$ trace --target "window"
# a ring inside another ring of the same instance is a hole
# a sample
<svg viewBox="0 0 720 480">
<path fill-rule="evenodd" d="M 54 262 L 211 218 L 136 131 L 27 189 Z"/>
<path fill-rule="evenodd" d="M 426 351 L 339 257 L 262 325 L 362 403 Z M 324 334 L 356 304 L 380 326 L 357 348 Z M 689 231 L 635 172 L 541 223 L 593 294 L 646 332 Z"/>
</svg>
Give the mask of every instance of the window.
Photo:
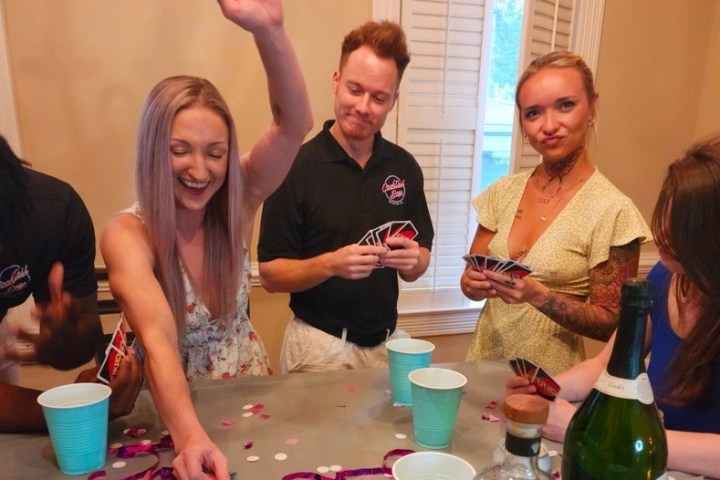
<svg viewBox="0 0 720 480">
<path fill-rule="evenodd" d="M 475 216 L 469 201 L 491 180 L 482 176 L 483 158 L 488 166 L 502 155 L 500 147 L 483 148 L 484 143 L 492 144 L 499 137 L 513 135 L 509 153 L 509 170 L 514 172 L 537 165 L 539 156 L 522 139 L 517 130 L 514 107 L 509 107 L 514 122 L 512 128 L 487 128 L 497 113 L 486 105 L 492 44 L 490 34 L 493 30 L 493 5 L 506 6 L 507 0 L 375 0 L 373 6 L 375 19 L 389 18 L 400 22 L 407 34 L 412 60 L 404 76 L 397 108 L 397 122 L 384 130 L 384 135 L 409 150 L 419 162 L 425 174 L 425 189 L 436 233 L 430 266 L 427 273 L 415 282 L 401 284 L 399 325 L 413 335 L 427 335 L 467 332 L 474 328 L 481 304 L 470 301 L 463 296 L 458 286 L 464 264 L 461 258 L 468 250 L 476 228 Z M 570 48 L 583 55 L 593 70 L 596 62 L 604 0 L 524 0 L 522 11 L 522 38 L 519 49 L 520 65 L 525 66 L 533 58 L 552 49 Z"/>
</svg>

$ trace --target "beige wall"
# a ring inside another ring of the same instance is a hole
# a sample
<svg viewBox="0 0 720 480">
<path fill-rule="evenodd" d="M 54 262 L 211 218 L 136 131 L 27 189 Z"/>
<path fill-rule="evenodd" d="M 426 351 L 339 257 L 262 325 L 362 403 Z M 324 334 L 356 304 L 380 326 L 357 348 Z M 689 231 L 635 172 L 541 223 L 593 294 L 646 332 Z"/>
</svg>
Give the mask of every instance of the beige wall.
<svg viewBox="0 0 720 480">
<path fill-rule="evenodd" d="M 674 0 L 607 0 L 606 4 L 597 74 L 597 85 L 600 96 L 600 106 L 597 149 L 592 158 L 612 181 L 632 197 L 649 222 L 667 164 L 679 156 L 694 139 L 712 130 L 720 131 L 720 117 L 717 113 L 720 106 L 720 57 L 718 47 L 720 31 L 720 3 L 713 0 L 697 0 L 678 2 Z"/>
<path fill-rule="evenodd" d="M 269 120 L 263 76 L 250 37 L 222 17 L 215 2 L 194 0 L 2 0 L 24 156 L 38 168 L 73 183 L 88 204 L 98 232 L 114 212 L 128 205 L 133 199 L 133 161 L 136 126 L 142 103 L 151 86 L 166 76 L 179 73 L 202 75 L 216 83 L 230 104 L 237 122 L 241 145 L 247 147 Z M 591 158 L 612 181 L 633 198 L 649 221 L 665 166 L 695 138 L 720 129 L 720 2 L 713 0 L 606 0 L 597 82 L 601 97 L 597 142 Z M 342 35 L 371 16 L 372 0 L 285 0 L 286 26 L 297 51 L 308 83 L 317 131 L 323 120 L 332 116 L 330 76 L 336 65 Z M 286 295 L 271 295 L 254 287 L 251 305 L 252 318 L 266 342 L 275 366 L 283 328 L 289 315 Z M 467 336 L 437 340 L 447 347 L 441 358 L 463 359 Z"/>
</svg>

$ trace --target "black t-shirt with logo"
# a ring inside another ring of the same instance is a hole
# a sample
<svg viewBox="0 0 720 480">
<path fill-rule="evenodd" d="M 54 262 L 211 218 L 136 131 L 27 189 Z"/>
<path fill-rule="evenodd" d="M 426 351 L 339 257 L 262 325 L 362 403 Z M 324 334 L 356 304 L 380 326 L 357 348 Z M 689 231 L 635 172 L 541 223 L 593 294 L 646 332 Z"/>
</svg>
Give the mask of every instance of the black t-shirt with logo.
<svg viewBox="0 0 720 480">
<path fill-rule="evenodd" d="M 36 301 L 49 300 L 50 296 L 47 281 L 51 266 L 58 260 L 64 265 L 64 289 L 73 296 L 85 296 L 97 290 L 94 268 L 95 252 L 95 237 L 91 218 L 82 200 L 71 186 L 55 178 L 26 168 L 28 175 L 28 191 L 31 204 L 29 216 L 22 230 L 24 238 L 18 239 L 13 247 L 7 245 L 0 249 L 0 322 L 8 309 L 21 304 L 32 294 Z M 9 208 L 1 204 L 0 208 Z"/>
<path fill-rule="evenodd" d="M 280 258 L 293 259 L 306 259 L 358 242 L 368 230 L 390 221 L 411 220 L 419 233 L 415 239 L 421 246 L 431 249 L 434 233 L 423 188 L 423 171 L 409 152 L 375 134 L 372 156 L 363 170 L 348 155 L 329 132 L 334 120 L 326 121 L 322 131 L 302 146 L 288 176 L 278 190 L 265 201 L 263 208 L 258 249 L 258 261 L 265 262 Z M 378 267 L 367 279 L 353 280 L 333 277 L 307 291 L 291 293 L 291 308 L 297 317 L 316 327 L 339 326 L 370 333 L 394 330 L 397 319 L 398 282 L 396 269 Z"/>
</svg>

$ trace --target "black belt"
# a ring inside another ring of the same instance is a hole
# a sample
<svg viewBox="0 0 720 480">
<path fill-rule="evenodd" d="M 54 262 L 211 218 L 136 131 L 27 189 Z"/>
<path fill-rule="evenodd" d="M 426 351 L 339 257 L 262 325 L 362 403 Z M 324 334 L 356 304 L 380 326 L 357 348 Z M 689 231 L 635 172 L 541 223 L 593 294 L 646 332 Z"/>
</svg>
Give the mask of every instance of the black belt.
<svg viewBox="0 0 720 480">
<path fill-rule="evenodd" d="M 347 328 L 346 340 L 360 347 L 375 347 L 383 343 L 389 336 L 390 332 L 387 330 L 373 333 L 361 332 Z M 310 325 L 338 338 L 342 338 L 345 328 L 336 326 L 320 326 Z"/>
</svg>

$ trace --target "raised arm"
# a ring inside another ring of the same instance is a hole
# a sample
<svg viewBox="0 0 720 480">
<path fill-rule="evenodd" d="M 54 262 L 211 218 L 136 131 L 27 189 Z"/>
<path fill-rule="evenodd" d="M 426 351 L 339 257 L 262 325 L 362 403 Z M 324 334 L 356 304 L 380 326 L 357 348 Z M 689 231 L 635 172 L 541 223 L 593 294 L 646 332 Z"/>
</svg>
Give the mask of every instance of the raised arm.
<svg viewBox="0 0 720 480">
<path fill-rule="evenodd" d="M 129 323 L 145 350 L 145 371 L 156 407 L 174 441 L 177 456 L 173 463 L 177 478 L 199 478 L 203 466 L 215 472 L 218 479 L 227 479 L 227 460 L 210 439 L 200 424 L 191 401 L 189 389 L 181 363 L 178 345 L 177 327 L 169 305 L 153 270 L 154 258 L 144 227 L 138 218 L 128 214 L 123 214 L 113 218 L 103 232 L 100 242 L 101 251 L 108 270 L 111 291 L 121 307 Z"/>
<path fill-rule="evenodd" d="M 303 76 L 295 53 L 283 27 L 283 16 L 281 0 L 218 0 L 224 15 L 239 26 L 253 34 L 267 77 L 269 98 L 272 115 L 272 122 L 248 153 L 240 158 L 247 207 L 253 214 L 265 198 L 276 189 L 285 177 L 305 136 L 312 127 L 312 118 L 309 100 Z"/>
</svg>

